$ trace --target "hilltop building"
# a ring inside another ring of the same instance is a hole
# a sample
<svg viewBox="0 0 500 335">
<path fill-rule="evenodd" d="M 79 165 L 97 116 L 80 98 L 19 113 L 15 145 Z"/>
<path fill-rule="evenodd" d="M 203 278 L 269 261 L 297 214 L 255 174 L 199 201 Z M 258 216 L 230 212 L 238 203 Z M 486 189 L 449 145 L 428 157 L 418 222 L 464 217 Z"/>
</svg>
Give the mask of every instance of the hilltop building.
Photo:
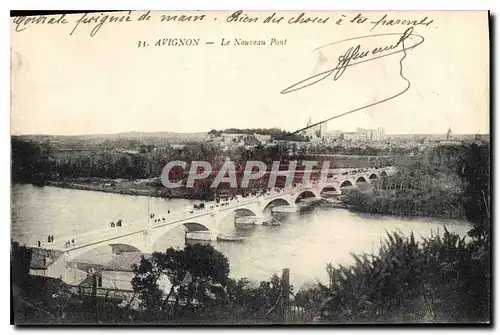
<svg viewBox="0 0 500 335">
<path fill-rule="evenodd" d="M 313 127 L 312 128 L 313 123 L 310 117 L 306 126 L 306 127 L 310 127 L 310 128 L 305 129 L 301 134 L 302 136 L 312 142 L 316 142 L 325 140 L 325 136 L 327 136 L 327 123 L 325 122 L 320 124 Z"/>
<path fill-rule="evenodd" d="M 311 126 L 314 124 L 310 117 L 306 126 L 308 128 L 301 132 L 302 136 L 311 142 L 318 142 L 331 143 L 337 140 L 357 141 L 368 141 L 370 142 L 383 141 L 386 137 L 384 128 L 380 127 L 373 129 L 357 128 L 355 132 L 344 132 L 340 130 L 327 131 L 327 122 L 321 123 L 315 126 Z"/>
<path fill-rule="evenodd" d="M 368 129 L 358 127 L 355 132 L 344 132 L 340 130 L 335 130 L 328 132 L 323 138 L 324 143 L 331 143 L 335 141 L 340 140 L 360 142 L 377 142 L 385 140 L 386 136 L 384 128 Z"/>
<path fill-rule="evenodd" d="M 260 144 L 265 145 L 271 141 L 271 135 L 254 134 L 238 133 L 225 133 L 221 132 L 219 133 L 209 133 L 207 136 L 207 141 L 214 142 L 227 149 L 233 147 L 247 146 L 249 147 L 254 146 Z"/>
<path fill-rule="evenodd" d="M 364 136 L 364 140 L 371 141 L 380 141 L 384 139 L 385 137 L 385 132 L 384 128 L 379 127 L 375 129 L 367 129 L 357 127 L 356 133 L 361 134 L 363 138 Z"/>
<path fill-rule="evenodd" d="M 358 132 L 344 132 L 342 135 L 342 139 L 349 141 L 366 141 L 367 139 L 367 134 L 364 132 L 360 132 L 356 131 Z"/>
</svg>

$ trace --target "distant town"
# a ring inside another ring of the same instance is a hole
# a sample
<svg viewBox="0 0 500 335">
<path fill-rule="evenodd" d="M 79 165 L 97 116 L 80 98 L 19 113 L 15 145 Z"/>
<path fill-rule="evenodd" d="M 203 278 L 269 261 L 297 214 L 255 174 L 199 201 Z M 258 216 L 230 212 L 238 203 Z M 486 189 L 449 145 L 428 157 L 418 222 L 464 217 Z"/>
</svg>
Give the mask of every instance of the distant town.
<svg viewBox="0 0 500 335">
<path fill-rule="evenodd" d="M 293 144 L 299 148 L 306 148 L 314 146 L 333 147 L 338 146 L 364 148 L 369 147 L 386 150 L 395 147 L 408 149 L 415 148 L 421 149 L 434 146 L 440 144 L 459 144 L 463 141 L 474 141 L 489 140 L 489 135 L 479 134 L 453 134 L 451 128 L 441 134 L 386 134 L 385 129 L 381 127 L 374 129 L 368 129 L 357 127 L 355 132 L 347 132 L 340 130 L 328 130 L 328 123 L 324 123 L 311 127 L 313 123 L 310 117 L 306 127 L 309 127 L 298 135 L 288 136 L 278 129 L 266 130 L 266 135 L 263 130 L 256 129 L 252 131 L 251 129 L 230 129 L 222 131 L 211 130 L 208 134 L 207 141 L 219 144 L 223 149 L 228 150 L 237 147 L 245 147 L 249 148 L 258 145 L 268 146 L 280 142 L 284 142 Z"/>
<path fill-rule="evenodd" d="M 259 146 L 269 147 L 280 144 L 291 149 L 301 150 L 306 152 L 313 148 L 357 148 L 362 150 L 369 148 L 379 151 L 390 152 L 394 150 L 419 151 L 439 145 L 458 145 L 464 142 L 489 142 L 490 134 L 454 134 L 451 128 L 446 129 L 440 134 L 387 134 L 383 127 L 369 129 L 357 127 L 356 131 L 328 130 L 328 123 L 322 123 L 312 127 L 313 121 L 310 117 L 305 127 L 311 127 L 296 134 L 277 128 L 252 128 L 244 129 L 232 128 L 221 130 L 213 129 L 206 133 L 138 132 L 129 132 L 113 134 L 66 136 L 50 135 L 27 135 L 13 136 L 24 139 L 49 145 L 53 151 L 90 151 L 106 149 L 122 154 L 135 155 L 156 150 L 168 145 L 174 149 L 182 149 L 186 144 L 194 142 L 205 142 L 218 146 L 222 151 L 233 150 L 240 148 L 250 149 Z"/>
</svg>

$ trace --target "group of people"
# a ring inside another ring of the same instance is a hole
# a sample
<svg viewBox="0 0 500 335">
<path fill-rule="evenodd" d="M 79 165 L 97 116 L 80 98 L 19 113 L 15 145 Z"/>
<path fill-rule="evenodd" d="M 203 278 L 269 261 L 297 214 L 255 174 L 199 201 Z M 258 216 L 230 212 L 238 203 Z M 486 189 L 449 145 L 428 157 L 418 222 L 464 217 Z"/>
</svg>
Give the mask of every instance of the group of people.
<svg viewBox="0 0 500 335">
<path fill-rule="evenodd" d="M 54 236 L 52 235 L 48 235 L 47 240 L 48 243 L 52 243 L 54 240 Z M 37 242 L 38 247 L 41 247 L 41 242 L 39 239 Z"/>
<path fill-rule="evenodd" d="M 110 224 L 111 227 L 116 227 L 114 226 L 119 227 L 123 226 L 122 225 L 122 221 L 121 219 L 117 221 L 116 224 L 112 221 Z"/>
<path fill-rule="evenodd" d="M 190 210 L 190 213 L 193 214 L 194 212 L 194 210 L 205 210 L 206 208 L 205 204 L 203 203 L 199 203 L 201 204 L 194 204 L 193 206 L 193 210 Z M 209 209 L 213 209 L 213 205 L 209 207 L 211 208 Z M 219 200 L 217 200 L 216 203 L 219 203 Z M 217 205 L 216 205 L 217 207 L 219 206 Z"/>
<path fill-rule="evenodd" d="M 155 219 L 155 214 L 153 213 L 150 214 L 150 219 L 154 219 L 155 224 L 157 222 L 166 221 L 165 217 L 160 218 L 162 219 L 158 218 Z M 170 210 L 168 210 L 168 214 L 170 214 Z"/>
<path fill-rule="evenodd" d="M 70 246 L 75 244 L 75 240 L 73 238 L 70 242 L 69 240 L 65 242 L 65 246 L 66 248 L 70 247 Z"/>
<path fill-rule="evenodd" d="M 66 241 L 64 246 L 67 248 L 68 247 L 75 244 L 75 240 L 73 239 L 70 241 Z M 47 240 L 48 243 L 50 243 L 54 242 L 54 236 L 52 235 L 48 235 Z M 41 242 L 39 239 L 37 242 L 38 247 L 41 247 Z"/>
<path fill-rule="evenodd" d="M 268 189 L 263 189 L 261 190 L 248 193 L 245 193 L 240 196 L 243 198 L 251 197 L 269 195 L 271 190 L 270 188 Z M 277 187 L 276 189 L 278 189 Z"/>
<path fill-rule="evenodd" d="M 205 209 L 205 204 L 203 203 L 199 203 L 201 204 L 195 204 L 193 205 L 194 209 L 198 210 L 202 210 Z"/>
<path fill-rule="evenodd" d="M 241 197 L 244 198 L 255 196 L 263 196 L 271 194 L 271 188 L 266 189 L 248 193 L 242 194 Z M 220 207 L 227 206 L 231 203 L 229 202 L 236 199 L 239 203 L 239 199 L 235 196 L 231 196 L 230 198 L 224 199 L 219 199 L 215 200 L 215 208 L 216 207 Z M 191 214 L 193 214 L 195 210 L 204 210 L 208 208 L 205 203 L 193 204 L 193 209 L 188 212 Z M 155 223 L 166 221 L 165 217 L 159 218 L 155 218 L 156 216 L 153 212 L 149 216 L 150 219 L 154 219 Z M 282 189 L 278 187 L 274 187 L 274 191 L 280 192 Z M 210 205 L 209 209 L 213 209 L 214 205 Z M 167 214 L 171 214 L 169 209 Z M 121 220 L 118 222 L 121 223 Z M 111 224 L 113 225 L 113 221 Z M 117 224 L 119 227 L 118 223 Z"/>
</svg>

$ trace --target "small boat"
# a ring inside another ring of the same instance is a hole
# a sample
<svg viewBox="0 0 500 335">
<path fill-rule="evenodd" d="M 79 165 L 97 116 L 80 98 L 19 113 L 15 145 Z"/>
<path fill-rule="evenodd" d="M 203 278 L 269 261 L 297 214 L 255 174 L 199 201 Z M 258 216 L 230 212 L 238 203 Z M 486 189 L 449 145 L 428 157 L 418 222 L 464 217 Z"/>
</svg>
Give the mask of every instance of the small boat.
<svg viewBox="0 0 500 335">
<path fill-rule="evenodd" d="M 262 225 L 264 221 L 264 218 L 255 216 L 240 216 L 235 218 L 235 224 L 244 225 Z"/>
<path fill-rule="evenodd" d="M 242 237 L 232 236 L 228 236 L 220 234 L 217 237 L 217 241 L 228 242 L 243 242 L 245 239 Z"/>
<path fill-rule="evenodd" d="M 213 240 L 213 233 L 209 231 L 195 231 L 191 232 L 186 232 L 185 234 L 185 238 L 186 240 L 197 241 L 209 241 Z"/>
</svg>

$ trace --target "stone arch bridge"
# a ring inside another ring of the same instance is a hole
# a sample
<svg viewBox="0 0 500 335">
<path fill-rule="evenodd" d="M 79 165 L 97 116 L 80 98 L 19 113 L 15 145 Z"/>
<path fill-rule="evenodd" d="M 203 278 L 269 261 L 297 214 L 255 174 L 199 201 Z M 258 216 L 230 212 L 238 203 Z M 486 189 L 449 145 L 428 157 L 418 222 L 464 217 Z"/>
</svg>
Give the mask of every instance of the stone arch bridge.
<svg viewBox="0 0 500 335">
<path fill-rule="evenodd" d="M 340 194 L 345 187 L 355 187 L 360 184 L 369 183 L 383 176 L 389 176 L 395 173 L 395 167 L 385 167 L 378 169 L 347 169 L 343 172 L 335 175 L 327 181 L 314 181 L 279 190 L 272 190 L 262 195 L 245 197 L 239 196 L 231 200 L 221 200 L 217 203 L 213 202 L 204 203 L 204 207 L 200 209 L 195 209 L 191 206 L 168 211 L 167 213 L 156 214 L 154 219 L 150 218 L 144 222 L 129 223 L 125 226 L 104 229 L 87 233 L 74 237 L 75 242 L 67 246 L 64 242 L 70 239 L 58 238 L 58 243 L 52 243 L 42 247 L 48 247 L 64 252 L 60 257 L 67 263 L 74 261 L 80 256 L 93 249 L 105 246 L 110 246 L 114 252 L 125 251 L 137 251 L 148 253 L 155 251 L 155 243 L 171 230 L 182 225 L 189 231 L 205 231 L 215 240 L 219 232 L 219 225 L 225 218 L 232 217 L 240 213 L 261 217 L 267 209 L 276 204 L 286 204 L 295 206 L 296 202 L 303 197 L 310 197 L 321 198 L 323 192 L 327 191 Z M 60 277 L 66 278 L 61 273 Z"/>
</svg>

